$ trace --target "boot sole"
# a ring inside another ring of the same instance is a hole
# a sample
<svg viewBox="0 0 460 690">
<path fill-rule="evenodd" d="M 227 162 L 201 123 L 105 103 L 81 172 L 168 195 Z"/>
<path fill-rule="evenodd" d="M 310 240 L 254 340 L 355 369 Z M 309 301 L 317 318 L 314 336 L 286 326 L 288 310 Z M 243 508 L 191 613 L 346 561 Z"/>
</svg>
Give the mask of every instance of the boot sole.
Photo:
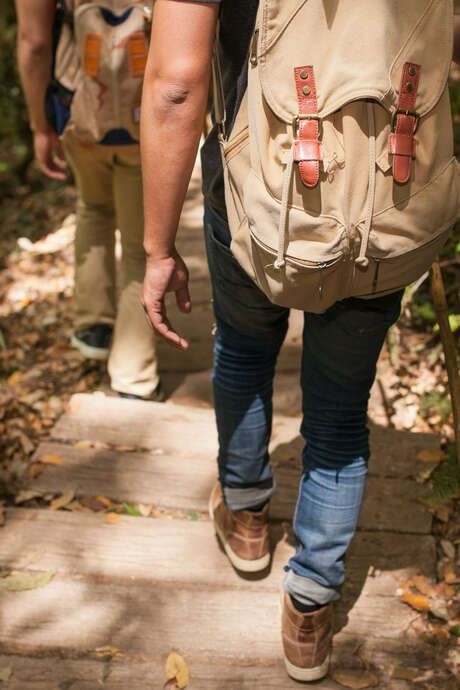
<svg viewBox="0 0 460 690">
<path fill-rule="evenodd" d="M 72 336 L 71 342 L 72 346 L 80 352 L 85 358 L 103 361 L 107 360 L 109 356 L 109 348 L 99 348 L 88 345 L 74 336 Z"/>
<path fill-rule="evenodd" d="M 304 668 L 295 666 L 284 656 L 285 665 L 288 675 L 295 680 L 302 681 L 315 681 L 321 679 L 327 675 L 329 669 L 330 659 L 330 655 L 329 653 L 324 662 L 319 666 L 311 668 Z"/>
<path fill-rule="evenodd" d="M 270 562 L 270 552 L 258 559 L 250 560 L 239 557 L 231 548 L 226 541 L 222 531 L 214 519 L 214 514 L 212 508 L 212 493 L 208 505 L 209 514 L 212 521 L 213 521 L 216 533 L 223 547 L 225 552 L 231 563 L 238 571 L 250 573 L 261 571 L 267 568 Z"/>
<path fill-rule="evenodd" d="M 310 682 L 322 679 L 327 675 L 329 669 L 331 653 L 329 652 L 325 660 L 321 665 L 314 667 L 300 667 L 296 666 L 290 662 L 283 650 L 283 656 L 287 673 L 294 680 L 306 682 Z M 284 590 L 281 588 L 280 597 L 280 611 L 282 616 L 284 601 Z"/>
</svg>

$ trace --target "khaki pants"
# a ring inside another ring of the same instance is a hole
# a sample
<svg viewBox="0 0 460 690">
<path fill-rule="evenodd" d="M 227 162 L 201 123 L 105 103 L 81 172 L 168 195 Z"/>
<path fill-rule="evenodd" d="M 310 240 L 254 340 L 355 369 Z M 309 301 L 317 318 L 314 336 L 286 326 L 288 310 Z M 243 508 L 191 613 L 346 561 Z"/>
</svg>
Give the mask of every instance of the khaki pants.
<svg viewBox="0 0 460 690">
<path fill-rule="evenodd" d="M 74 173 L 80 197 L 78 205 L 75 245 L 75 329 L 80 330 L 96 324 L 104 323 L 114 326 L 113 340 L 108 362 L 108 369 L 113 390 L 147 397 L 159 383 L 154 336 L 146 320 L 139 297 L 145 270 L 145 254 L 143 248 L 143 208 L 140 154 L 138 146 L 84 146 L 68 136 L 64 142 L 66 157 Z M 116 227 L 120 230 L 122 250 L 122 286 L 118 304 L 116 299 L 115 232 Z"/>
</svg>

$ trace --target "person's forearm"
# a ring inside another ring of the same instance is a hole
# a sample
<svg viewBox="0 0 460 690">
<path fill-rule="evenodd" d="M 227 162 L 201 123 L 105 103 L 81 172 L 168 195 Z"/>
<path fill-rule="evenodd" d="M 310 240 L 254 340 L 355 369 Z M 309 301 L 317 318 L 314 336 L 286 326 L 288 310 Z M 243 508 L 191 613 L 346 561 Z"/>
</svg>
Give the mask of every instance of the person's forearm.
<svg viewBox="0 0 460 690">
<path fill-rule="evenodd" d="M 35 131 L 46 131 L 49 127 L 45 115 L 44 107 L 45 91 L 50 78 L 52 55 L 52 23 L 54 12 L 45 5 L 42 10 L 41 23 L 34 22 L 34 17 L 27 19 L 25 15 L 28 8 L 26 4 L 22 5 L 18 3 L 18 16 L 19 20 L 17 49 L 19 70 L 28 109 L 31 129 Z"/>
<path fill-rule="evenodd" d="M 200 139 L 207 100 L 208 88 L 208 78 L 193 84 L 182 82 L 174 82 L 158 77 L 144 82 L 141 123 L 141 141 L 144 194 L 144 212 L 145 220 L 144 245 L 147 255 L 155 259 L 162 259 L 172 255 L 178 222 L 196 157 Z"/>
<path fill-rule="evenodd" d="M 198 149 L 208 95 L 211 57 L 215 36 L 218 6 L 214 3 L 176 2 L 157 0 L 154 7 L 151 39 L 146 72 L 144 80 L 141 114 L 141 146 L 144 187 L 144 208 L 145 222 L 144 245 L 149 259 L 160 260 L 173 256 L 177 226 Z"/>
</svg>

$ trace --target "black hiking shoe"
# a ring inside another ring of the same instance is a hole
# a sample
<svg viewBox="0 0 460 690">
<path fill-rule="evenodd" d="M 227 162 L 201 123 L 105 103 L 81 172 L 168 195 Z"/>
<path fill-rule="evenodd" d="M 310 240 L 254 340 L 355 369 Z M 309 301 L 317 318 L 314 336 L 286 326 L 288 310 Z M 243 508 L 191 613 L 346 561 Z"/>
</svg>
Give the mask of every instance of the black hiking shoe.
<svg viewBox="0 0 460 690">
<path fill-rule="evenodd" d="M 113 328 L 106 324 L 96 324 L 85 329 L 75 332 L 71 340 L 72 346 L 78 350 L 86 359 L 104 360 L 108 359 L 111 340 L 112 338 Z"/>
<path fill-rule="evenodd" d="M 118 396 L 125 399 L 129 399 L 149 401 L 156 402 L 164 402 L 166 397 L 160 381 L 154 391 L 150 395 L 145 397 L 133 394 L 121 392 L 118 392 Z"/>
</svg>

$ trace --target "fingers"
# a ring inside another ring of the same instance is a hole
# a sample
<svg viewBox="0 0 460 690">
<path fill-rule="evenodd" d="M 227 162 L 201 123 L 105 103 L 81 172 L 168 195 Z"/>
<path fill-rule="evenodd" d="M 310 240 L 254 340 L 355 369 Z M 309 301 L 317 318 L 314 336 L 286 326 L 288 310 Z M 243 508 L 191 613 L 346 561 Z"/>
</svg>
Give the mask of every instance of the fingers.
<svg viewBox="0 0 460 690">
<path fill-rule="evenodd" d="M 155 325 L 154 323 L 152 324 L 156 332 L 167 342 L 171 345 L 182 351 L 187 350 L 189 345 L 188 341 L 175 332 L 168 320 L 165 320 Z"/>
<path fill-rule="evenodd" d="M 176 300 L 179 310 L 184 313 L 190 313 L 191 309 L 191 300 L 187 285 L 186 287 L 181 288 L 176 291 Z"/>
<path fill-rule="evenodd" d="M 62 146 L 61 141 L 56 137 L 54 144 L 54 150 L 57 161 L 57 164 L 62 168 L 66 168 L 67 164 Z"/>
<path fill-rule="evenodd" d="M 66 172 L 62 170 L 63 169 L 52 162 L 47 163 L 43 162 L 39 163 L 39 167 L 44 174 L 53 179 L 62 180 L 66 180 L 67 176 Z"/>
<path fill-rule="evenodd" d="M 154 308 L 148 309 L 146 305 L 143 303 L 144 312 L 150 325 L 155 332 L 170 345 L 182 351 L 188 349 L 189 344 L 187 340 L 181 337 L 173 328 L 166 314 L 166 310 L 163 304 L 160 308 Z"/>
<path fill-rule="evenodd" d="M 53 179 L 64 180 L 68 177 L 65 169 L 66 163 L 61 143 L 59 139 L 54 132 L 36 132 L 34 135 L 34 146 L 36 159 L 40 169 L 44 174 Z"/>
</svg>

